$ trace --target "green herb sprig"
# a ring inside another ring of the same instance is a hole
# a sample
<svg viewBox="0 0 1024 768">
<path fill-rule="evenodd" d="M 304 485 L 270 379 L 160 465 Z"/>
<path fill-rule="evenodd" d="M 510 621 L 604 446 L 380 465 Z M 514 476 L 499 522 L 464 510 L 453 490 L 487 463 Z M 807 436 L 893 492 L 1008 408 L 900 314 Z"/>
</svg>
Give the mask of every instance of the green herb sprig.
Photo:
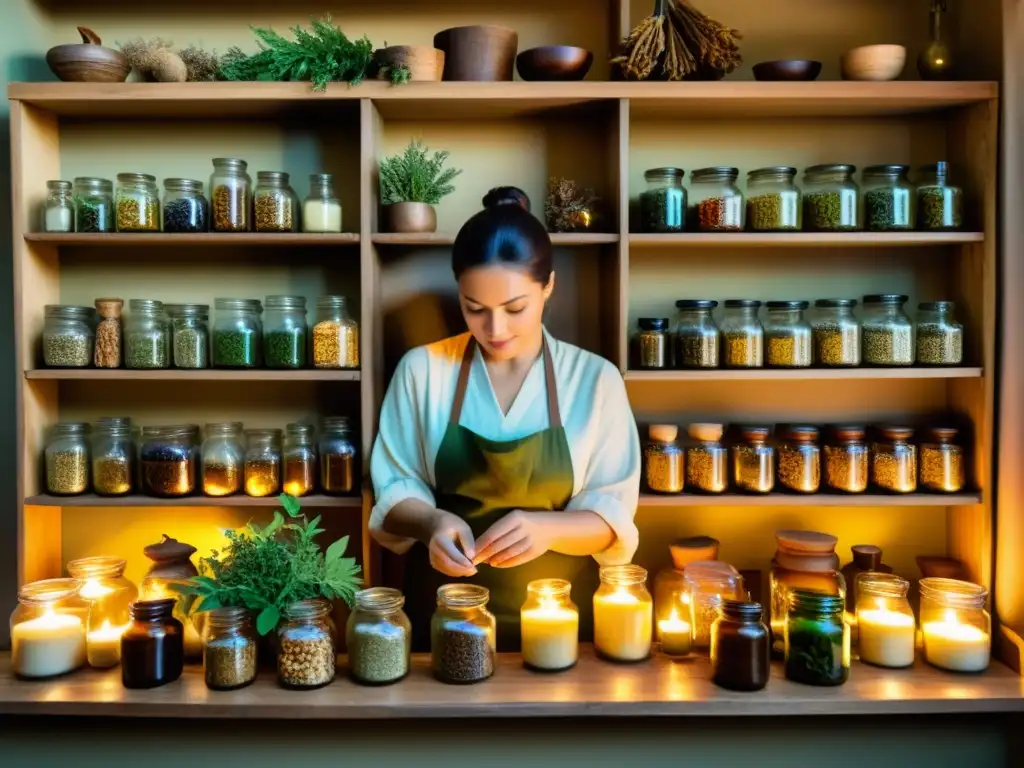
<svg viewBox="0 0 1024 768">
<path fill-rule="evenodd" d="M 451 168 L 444 169 L 444 165 L 450 155 L 448 151 L 439 151 L 428 157 L 428 148 L 420 141 L 412 141 L 401 154 L 387 158 L 381 162 L 379 170 L 381 197 L 383 205 L 405 202 L 417 202 L 435 205 L 445 196 L 453 192 L 455 188 L 450 182 L 463 171 Z"/>
</svg>

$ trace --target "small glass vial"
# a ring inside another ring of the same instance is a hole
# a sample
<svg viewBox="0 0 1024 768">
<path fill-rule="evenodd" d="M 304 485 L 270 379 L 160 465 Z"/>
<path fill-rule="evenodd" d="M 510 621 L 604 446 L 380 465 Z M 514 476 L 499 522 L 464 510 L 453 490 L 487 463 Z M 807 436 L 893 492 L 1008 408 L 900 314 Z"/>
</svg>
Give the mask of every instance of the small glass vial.
<svg viewBox="0 0 1024 768">
<path fill-rule="evenodd" d="M 741 691 L 756 691 L 765 688 L 770 678 L 770 639 L 768 629 L 762 619 L 762 607 L 759 603 L 734 600 L 725 600 L 719 608 L 719 615 L 712 626 L 710 648 L 712 682 L 722 688 Z"/>
<path fill-rule="evenodd" d="M 905 231 L 914 229 L 916 222 L 916 198 L 914 185 L 908 180 L 909 165 L 873 165 L 865 168 L 863 174 L 864 205 L 866 228 L 871 231 Z"/>
<path fill-rule="evenodd" d="M 868 365 L 885 366 L 909 366 L 913 364 L 915 354 L 913 324 L 903 308 L 908 299 L 907 295 L 889 294 L 865 296 L 863 300 L 865 313 L 862 325 L 863 349 L 863 362 Z"/>
<path fill-rule="evenodd" d="M 920 445 L 920 482 L 922 489 L 930 492 L 947 493 L 958 493 L 965 487 L 965 473 L 964 448 L 955 442 L 959 431 L 954 427 L 933 427 L 926 431 L 925 441 Z"/>
<path fill-rule="evenodd" d="M 923 642 L 925 660 L 936 667 L 955 672 L 981 672 L 988 668 L 991 654 L 991 618 L 985 607 L 988 591 L 983 587 L 969 582 L 952 579 L 930 577 L 919 581 L 920 601 L 920 626 Z"/>
<path fill-rule="evenodd" d="M 139 173 L 122 173 L 117 175 L 117 184 L 115 192 L 116 224 L 118 232 L 160 232 L 160 205 L 159 194 L 154 175 Z"/>
<path fill-rule="evenodd" d="M 207 423 L 201 452 L 202 481 L 203 493 L 208 496 L 217 497 L 229 496 L 241 492 L 243 485 L 245 458 L 245 450 L 242 439 L 243 426 L 241 422 Z"/>
<path fill-rule="evenodd" d="M 848 493 L 863 493 L 867 488 L 869 477 L 869 449 L 865 441 L 865 427 L 856 425 L 844 425 L 833 428 L 830 441 L 824 446 L 825 466 L 825 484 L 830 490 Z"/>
<path fill-rule="evenodd" d="M 718 561 L 691 562 L 684 570 L 684 579 L 690 607 L 690 618 L 694 648 L 706 649 L 710 648 L 712 627 L 718 616 L 720 607 L 725 600 L 737 600 L 746 599 L 747 595 L 744 589 L 742 577 L 732 565 Z"/>
<path fill-rule="evenodd" d="M 92 475 L 94 492 L 102 496 L 121 496 L 132 493 L 136 474 L 135 458 L 136 454 L 131 427 L 114 422 L 99 422 L 92 428 Z"/>
<path fill-rule="evenodd" d="M 231 368 L 242 369 L 259 367 L 262 363 L 262 337 L 263 333 L 261 317 L 262 308 L 260 300 L 226 298 L 215 298 L 215 316 L 212 337 L 212 362 L 214 368 Z"/>
<path fill-rule="evenodd" d="M 44 310 L 44 324 L 42 342 L 43 360 L 46 367 L 74 368 L 88 367 L 93 360 L 95 339 L 92 324 L 93 309 L 89 307 L 81 307 L 69 305 L 45 305 Z"/>
<path fill-rule="evenodd" d="M 43 231 L 50 233 L 70 233 L 74 231 L 74 209 L 71 182 L 59 180 L 51 180 L 46 182 L 47 194 L 44 205 Z"/>
<path fill-rule="evenodd" d="M 314 366 L 321 369 L 355 369 L 359 367 L 359 332 L 358 323 L 349 317 L 347 299 L 343 296 L 320 296 L 317 301 L 316 323 L 312 333 L 313 358 Z"/>
<path fill-rule="evenodd" d="M 252 429 L 246 431 L 246 449 L 244 467 L 244 484 L 246 495 L 253 497 L 264 497 L 277 494 L 281 486 L 281 429 Z"/>
<path fill-rule="evenodd" d="M 168 304 L 166 309 L 170 319 L 172 339 L 173 362 L 176 369 L 205 369 L 209 367 L 209 348 L 210 344 L 209 321 L 209 304 Z"/>
<path fill-rule="evenodd" d="M 696 492 L 715 494 L 722 493 L 728 488 L 728 452 L 721 442 L 724 431 L 724 425 L 719 423 L 697 423 L 689 425 L 688 434 L 693 442 L 686 450 L 686 489 Z"/>
<path fill-rule="evenodd" d="M 521 651 L 524 664 L 527 668 L 547 672 L 556 672 L 572 668 L 578 661 L 579 611 L 571 599 L 571 583 L 567 580 L 551 578 L 530 581 L 527 585 L 526 598 L 520 612 L 521 640 Z"/>
<path fill-rule="evenodd" d="M 144 494 L 160 498 L 175 498 L 189 495 L 196 490 L 196 453 L 194 445 L 197 431 L 193 425 L 174 425 L 170 426 L 150 426 L 142 427 L 140 442 L 141 489 Z"/>
<path fill-rule="evenodd" d="M 696 228 L 703 232 L 735 232 L 743 230 L 745 208 L 743 195 L 736 184 L 739 172 L 735 167 L 710 167 L 696 170 L 691 173 L 691 192 L 690 209 Z"/>
<path fill-rule="evenodd" d="M 123 559 L 108 557 L 88 557 L 70 561 L 67 566 L 68 574 L 82 584 L 79 596 L 90 603 L 89 619 L 87 625 L 87 656 L 89 665 L 95 668 L 109 668 L 120 664 L 120 637 L 130 622 L 130 605 L 138 598 L 138 589 L 124 574 L 127 563 Z"/>
<path fill-rule="evenodd" d="M 733 473 L 733 485 L 739 490 L 747 493 L 762 494 L 771 492 L 774 488 L 775 480 L 775 459 L 773 447 L 766 442 L 770 431 L 766 426 L 745 426 L 740 428 L 741 441 L 731 446 Z"/>
<path fill-rule="evenodd" d="M 335 627 L 331 617 L 331 603 L 322 599 L 311 599 L 290 604 L 284 609 L 282 622 L 278 628 L 279 650 L 277 660 L 278 679 L 281 686 L 288 689 L 307 690 L 323 687 L 333 681 L 336 673 Z"/>
<path fill-rule="evenodd" d="M 747 180 L 747 225 L 749 230 L 761 232 L 784 231 L 800 231 L 802 224 L 802 208 L 801 193 L 794 180 L 798 169 L 791 167 L 779 166 L 757 169 L 749 172 Z"/>
<path fill-rule="evenodd" d="M 682 369 L 713 369 L 719 367 L 719 354 L 721 333 L 711 314 L 718 305 L 718 301 L 708 300 L 681 299 L 676 301 L 679 317 L 675 337 L 675 362 Z"/>
<path fill-rule="evenodd" d="M 857 299 L 820 299 L 815 302 L 816 315 L 812 323 L 813 364 L 825 367 L 855 367 L 861 365 L 862 332 L 860 323 L 853 312 Z"/>
<path fill-rule="evenodd" d="M 295 497 L 305 496 L 313 492 L 317 477 L 317 450 L 314 438 L 314 428 L 312 424 L 300 423 L 293 423 L 286 426 L 282 453 L 283 467 L 283 492 Z"/>
<path fill-rule="evenodd" d="M 687 195 L 683 182 L 684 173 L 682 169 L 671 167 L 649 169 L 645 173 L 646 188 L 639 196 L 639 202 L 641 222 L 641 233 L 675 233 L 684 231 L 686 227 Z"/>
<path fill-rule="evenodd" d="M 289 185 L 289 174 L 284 172 L 270 171 L 258 171 L 257 176 L 257 184 L 253 195 L 254 201 L 254 223 L 256 232 L 296 232 L 298 202 L 296 194 Z"/>
<path fill-rule="evenodd" d="M 853 179 L 856 167 L 852 165 L 842 164 L 813 165 L 805 170 L 803 201 L 803 228 L 808 231 L 856 231 L 860 225 L 859 206 L 859 189 Z"/>
<path fill-rule="evenodd" d="M 800 493 L 815 493 L 819 490 L 821 465 L 820 449 L 817 443 L 819 432 L 814 426 L 791 426 L 780 444 L 778 451 L 778 478 L 781 485 L 788 490 Z"/>
<path fill-rule="evenodd" d="M 183 671 L 184 657 L 183 624 L 172 615 L 177 601 L 173 598 L 145 601 L 137 601 L 130 606 L 131 623 L 121 637 L 121 659 L 122 681 L 125 688 L 134 689 L 146 689 L 161 686 L 177 680 Z"/>
<path fill-rule="evenodd" d="M 431 648 L 433 673 L 436 678 L 444 683 L 463 684 L 479 682 L 490 677 L 494 672 L 496 648 L 496 617 L 486 608 L 491 593 L 484 587 L 468 584 L 453 583 L 441 586 L 437 592 L 437 606 L 431 620 Z"/>
<path fill-rule="evenodd" d="M 79 233 L 107 233 L 115 231 L 113 184 L 110 180 L 94 177 L 75 177 L 73 191 L 75 218 L 75 231 Z"/>
<path fill-rule="evenodd" d="M 762 302 L 757 300 L 739 299 L 725 301 L 725 310 L 720 325 L 724 344 L 723 363 L 725 368 L 759 368 L 764 366 L 764 330 L 757 316 Z"/>
<path fill-rule="evenodd" d="M 257 635 L 253 627 L 252 614 L 244 607 L 233 606 L 217 608 L 208 612 L 202 635 L 204 679 L 207 687 L 213 690 L 233 690 L 245 687 L 257 678 Z"/>
<path fill-rule="evenodd" d="M 193 233 L 206 232 L 209 227 L 208 201 L 203 193 L 203 182 L 197 180 L 180 178 L 166 178 L 164 182 L 163 231 L 170 233 Z"/>
<path fill-rule="evenodd" d="M 845 619 L 845 597 L 800 589 L 795 589 L 788 592 L 788 608 L 784 631 L 785 655 L 785 677 L 792 681 L 815 686 L 840 686 L 848 680 L 850 669 L 850 629 Z"/>
<path fill-rule="evenodd" d="M 949 231 L 963 229 L 963 194 L 961 189 L 949 182 L 949 167 L 947 162 L 939 162 L 921 167 L 918 171 L 918 182 L 916 190 L 917 206 L 917 221 L 918 229 L 926 231 Z"/>
<path fill-rule="evenodd" d="M 244 232 L 250 229 L 250 210 L 252 203 L 252 181 L 246 171 L 247 163 L 243 160 L 236 158 L 214 158 L 213 163 L 214 168 L 210 181 L 211 207 L 211 232 Z"/>
<path fill-rule="evenodd" d="M 910 584 L 906 579 L 887 573 L 865 572 L 857 576 L 855 582 L 857 630 L 859 655 L 862 662 L 885 668 L 904 668 L 914 665 L 916 627 L 914 615 L 907 597 Z"/>
<path fill-rule="evenodd" d="M 649 438 L 644 448 L 644 478 L 647 489 L 654 493 L 673 494 L 682 493 L 684 486 L 684 452 L 677 442 L 678 426 L 652 423 L 649 427 Z"/>
<path fill-rule="evenodd" d="M 307 364 L 307 346 L 306 299 L 300 296 L 267 296 L 265 302 L 266 313 L 263 322 L 263 353 L 265 365 L 273 369 L 299 369 Z"/>
<path fill-rule="evenodd" d="M 909 442 L 913 435 L 913 429 L 906 426 L 885 426 L 878 429 L 878 438 L 872 448 L 871 471 L 871 481 L 878 488 L 893 493 L 911 493 L 917 490 L 917 447 Z"/>
<path fill-rule="evenodd" d="M 44 452 L 46 488 L 49 494 L 65 496 L 79 495 L 87 492 L 90 487 L 90 473 L 89 424 L 80 422 L 61 422 L 51 428 Z"/>
<path fill-rule="evenodd" d="M 963 327 L 956 319 L 954 315 L 955 304 L 949 300 L 919 303 L 915 332 L 916 344 L 916 361 L 918 365 L 952 366 L 960 365 L 963 361 Z"/>
<path fill-rule="evenodd" d="M 123 333 L 122 320 L 123 300 L 119 298 L 102 298 L 95 301 L 96 313 L 99 319 L 95 330 L 94 367 L 112 369 L 120 367 L 122 362 Z"/>
<path fill-rule="evenodd" d="M 764 328 L 767 366 L 775 368 L 793 368 L 810 367 L 812 360 L 812 327 L 804 318 L 804 313 L 810 305 L 808 301 L 770 301 L 766 303 L 767 312 Z"/>
<path fill-rule="evenodd" d="M 171 346 L 170 335 L 170 325 L 162 301 L 132 298 L 129 302 L 129 314 L 125 327 L 125 345 L 126 367 L 130 369 L 164 369 L 170 367 Z"/>
<path fill-rule="evenodd" d="M 351 438 L 350 423 L 348 417 L 330 417 L 323 419 L 318 454 L 320 465 L 320 488 L 327 495 L 344 495 L 353 493 L 356 487 L 356 450 Z"/>
<path fill-rule="evenodd" d="M 302 226 L 303 232 L 312 233 L 342 233 L 342 206 L 333 189 L 333 175 L 324 173 L 310 175 L 310 191 L 304 202 L 302 212 Z"/>
<path fill-rule="evenodd" d="M 11 641 L 10 669 L 15 677 L 28 680 L 51 678 L 69 673 L 85 665 L 87 661 L 86 630 L 90 604 L 79 596 L 81 583 L 72 578 L 56 578 L 27 583 L 18 590 L 18 604 L 10 617 Z"/>
<path fill-rule="evenodd" d="M 639 330 L 634 337 L 634 366 L 640 370 L 658 370 L 667 369 L 673 367 L 672 356 L 672 339 L 667 318 L 638 318 Z"/>
<path fill-rule="evenodd" d="M 350 675 L 355 681 L 365 685 L 386 685 L 400 681 L 408 674 L 410 667 L 411 641 L 411 623 L 403 608 L 406 599 L 399 590 L 385 587 L 372 587 L 355 593 L 355 605 L 346 624 L 346 640 Z"/>
<path fill-rule="evenodd" d="M 647 572 L 643 567 L 631 565 L 604 566 L 599 569 L 600 584 L 593 598 L 594 632 L 594 644 L 596 652 L 605 659 L 620 662 L 634 662 L 646 659 L 651 653 L 653 634 L 653 600 L 646 587 Z"/>
</svg>

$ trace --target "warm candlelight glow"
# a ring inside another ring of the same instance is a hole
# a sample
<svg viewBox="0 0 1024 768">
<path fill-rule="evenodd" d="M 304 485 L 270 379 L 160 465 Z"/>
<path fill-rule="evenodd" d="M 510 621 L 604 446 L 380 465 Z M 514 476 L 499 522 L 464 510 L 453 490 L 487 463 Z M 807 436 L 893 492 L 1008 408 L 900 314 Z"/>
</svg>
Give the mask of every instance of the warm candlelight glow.
<svg viewBox="0 0 1024 768">
<path fill-rule="evenodd" d="M 658 631 L 662 652 L 670 656 L 684 656 L 690 653 L 692 643 L 691 626 L 688 622 L 680 618 L 677 608 L 673 607 L 669 617 L 658 621 Z"/>
<path fill-rule="evenodd" d="M 12 626 L 12 668 L 15 674 L 23 677 L 38 678 L 54 676 L 70 672 L 83 664 L 86 657 L 85 626 L 77 615 L 56 613 L 48 606 L 41 616 Z"/>
<path fill-rule="evenodd" d="M 857 610 L 860 660 L 879 666 L 894 668 L 906 667 L 913 664 L 915 652 L 915 624 L 913 616 L 903 612 L 890 610 L 883 599 L 879 598 L 876 602 L 876 608 Z"/>
<path fill-rule="evenodd" d="M 87 656 L 89 665 L 96 668 L 106 668 L 117 666 L 120 662 L 120 649 L 121 637 L 129 625 L 112 626 L 109 620 L 104 620 L 103 625 L 98 629 L 89 631 L 87 635 Z"/>
<path fill-rule="evenodd" d="M 653 606 L 650 599 L 643 599 L 620 585 L 614 592 L 607 594 L 596 593 L 594 599 L 594 635 L 596 648 L 606 656 L 623 661 L 634 661 L 644 659 L 649 655 L 652 640 Z"/>
<path fill-rule="evenodd" d="M 112 593 L 114 589 L 101 583 L 97 578 L 87 578 L 79 594 L 81 597 L 90 600 L 98 600 Z"/>
<path fill-rule="evenodd" d="M 574 665 L 578 658 L 578 612 L 566 600 L 559 600 L 550 589 L 543 589 L 537 592 L 538 601 L 534 607 L 524 607 L 521 613 L 521 643 L 523 660 L 528 666 L 547 671 L 563 670 Z"/>
<path fill-rule="evenodd" d="M 963 672 L 981 672 L 988 667 L 990 656 L 990 636 L 979 628 L 969 624 L 961 623 L 955 611 L 951 609 L 946 609 L 943 620 L 925 623 L 922 627 L 926 660 L 934 665 L 947 670 Z"/>
</svg>

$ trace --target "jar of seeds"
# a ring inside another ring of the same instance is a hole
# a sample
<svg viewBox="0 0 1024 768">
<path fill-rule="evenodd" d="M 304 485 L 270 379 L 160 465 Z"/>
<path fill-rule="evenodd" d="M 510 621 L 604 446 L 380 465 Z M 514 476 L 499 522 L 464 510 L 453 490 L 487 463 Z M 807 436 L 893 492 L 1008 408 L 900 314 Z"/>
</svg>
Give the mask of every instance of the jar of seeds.
<svg viewBox="0 0 1024 768">
<path fill-rule="evenodd" d="M 262 338 L 263 332 L 260 314 L 263 310 L 259 300 L 227 298 L 215 298 L 215 317 L 212 335 L 212 362 L 214 368 L 254 368 L 262 365 Z"/>
<path fill-rule="evenodd" d="M 318 453 L 320 464 L 320 488 L 327 495 L 340 495 L 351 494 L 356 488 L 356 450 L 352 439 L 349 419 L 345 417 L 329 417 L 323 419 Z"/>
<path fill-rule="evenodd" d="M 775 479 L 775 451 L 767 442 L 770 430 L 767 426 L 745 426 L 740 428 L 740 441 L 731 447 L 734 486 L 742 492 L 760 494 L 769 493 L 774 489 Z"/>
<path fill-rule="evenodd" d="M 726 301 L 720 325 L 724 345 L 723 362 L 725 368 L 759 368 L 764 366 L 763 346 L 764 342 L 764 330 L 758 318 L 758 312 L 761 304 L 759 300 L 735 299 Z"/>
<path fill-rule="evenodd" d="M 174 425 L 170 426 L 150 426 L 142 427 L 140 441 L 141 489 L 144 494 L 160 498 L 175 498 L 193 494 L 196 486 L 196 450 L 197 428 L 192 425 Z"/>
<path fill-rule="evenodd" d="M 44 364 L 48 367 L 73 368 L 89 367 L 94 355 L 94 336 L 92 328 L 92 308 L 67 305 L 46 305 L 44 309 L 44 325 L 42 343 Z"/>
<path fill-rule="evenodd" d="M 302 219 L 302 227 L 304 232 L 311 233 L 340 233 L 342 229 L 342 206 L 333 189 L 333 178 L 331 174 L 322 173 L 310 175 L 310 191 L 303 204 Z"/>
<path fill-rule="evenodd" d="M 94 177 L 75 177 L 73 188 L 73 198 L 75 217 L 75 231 L 79 233 L 105 233 L 115 231 L 113 184 L 110 180 Z"/>
<path fill-rule="evenodd" d="M 44 205 L 43 231 L 51 233 L 70 233 L 74 231 L 74 209 L 71 182 L 59 180 L 46 181 L 47 193 Z"/>
<path fill-rule="evenodd" d="M 295 497 L 301 497 L 312 493 L 316 485 L 317 473 L 317 449 L 314 440 L 314 428 L 312 424 L 302 423 L 291 423 L 286 426 L 282 455 L 283 465 L 283 492 Z"/>
<path fill-rule="evenodd" d="M 247 163 L 239 158 L 214 158 L 213 163 L 214 170 L 210 180 L 211 204 L 211 232 L 244 232 L 250 230 L 250 212 L 252 197 L 252 185 L 250 176 L 246 173 Z"/>
<path fill-rule="evenodd" d="M 878 437 L 872 447 L 871 470 L 871 480 L 874 485 L 882 490 L 894 493 L 911 493 L 917 490 L 917 447 L 909 442 L 913 435 L 913 429 L 906 426 L 885 426 L 878 429 Z"/>
<path fill-rule="evenodd" d="M 634 337 L 634 364 L 637 369 L 644 370 L 655 370 L 672 368 L 672 340 L 668 329 L 669 323 L 668 318 L 638 318 L 639 331 Z"/>
<path fill-rule="evenodd" d="M 767 367 L 790 368 L 809 367 L 812 362 L 812 327 L 804 318 L 804 311 L 810 306 L 808 301 L 770 301 L 766 303 L 767 313 L 764 328 Z"/>
<path fill-rule="evenodd" d="M 951 300 L 919 303 L 916 327 L 916 362 L 920 365 L 954 366 L 963 363 L 963 327 L 954 317 L 955 304 Z"/>
<path fill-rule="evenodd" d="M 645 172 L 646 188 L 639 196 L 639 203 L 641 222 L 641 231 L 645 233 L 672 233 L 685 231 L 686 225 L 687 193 L 683 185 L 684 171 L 675 167 L 652 168 Z"/>
<path fill-rule="evenodd" d="M 348 315 L 348 300 L 343 296 L 320 296 L 317 301 L 316 323 L 313 329 L 313 361 L 316 368 L 327 369 L 355 369 L 359 367 L 359 330 L 358 323 Z"/>
<path fill-rule="evenodd" d="M 224 423 L 207 423 L 205 431 L 205 440 L 202 445 L 202 479 L 203 493 L 208 496 L 217 497 L 229 496 L 238 493 L 242 490 L 245 460 L 245 450 L 242 437 L 243 426 L 241 422 L 226 422 Z"/>
<path fill-rule="evenodd" d="M 170 326 L 162 301 L 143 299 L 132 299 L 128 302 L 130 311 L 125 327 L 126 367 L 130 369 L 162 369 L 170 367 Z"/>
<path fill-rule="evenodd" d="M 815 493 L 819 490 L 821 466 L 820 448 L 817 443 L 819 432 L 814 426 L 790 426 L 780 443 L 778 451 L 778 478 L 781 485 L 788 490 L 800 493 Z"/>
<path fill-rule="evenodd" d="M 209 367 L 209 304 L 168 304 L 166 309 L 170 319 L 174 367 L 181 369 L 205 369 Z"/>
<path fill-rule="evenodd" d="M 864 315 L 862 326 L 863 349 L 862 354 L 864 364 L 882 366 L 908 366 L 913 364 L 915 352 L 913 338 L 913 323 L 903 308 L 908 299 L 907 295 L 889 294 L 864 296 Z"/>
<path fill-rule="evenodd" d="M 97 423 L 92 429 L 92 472 L 94 492 L 102 496 L 122 496 L 132 492 L 135 474 L 135 458 L 136 454 L 130 425 L 117 422 L 106 421 Z"/>
<path fill-rule="evenodd" d="M 203 182 L 197 180 L 178 178 L 166 178 L 164 182 L 163 231 L 170 233 L 192 233 L 205 232 L 209 229 L 208 216 L 208 202 L 203 193 Z"/>
<path fill-rule="evenodd" d="M 675 494 L 682 493 L 684 486 L 684 452 L 677 442 L 678 426 L 652 423 L 649 427 L 649 437 L 644 450 L 644 477 L 647 488 L 653 493 Z"/>
<path fill-rule="evenodd" d="M 933 427 L 926 431 L 925 441 L 920 446 L 920 482 L 923 489 L 931 492 L 946 493 L 958 493 L 965 487 L 965 467 L 963 447 L 956 443 L 958 429 L 950 427 Z"/>
<path fill-rule="evenodd" d="M 676 301 L 676 306 L 679 310 L 679 317 L 675 337 L 675 362 L 681 369 L 709 369 L 718 368 L 721 333 L 712 316 L 712 312 L 718 305 L 718 301 L 706 300 L 681 299 Z"/>
<path fill-rule="evenodd" d="M 77 495 L 85 493 L 89 490 L 90 473 L 89 424 L 79 422 L 62 422 L 52 428 L 44 450 L 45 475 L 47 492 L 54 495 Z"/>
<path fill-rule="evenodd" d="M 691 190 L 690 211 L 696 228 L 703 232 L 715 232 L 742 231 L 744 226 L 745 205 L 743 196 L 736 183 L 739 172 L 735 167 L 710 167 L 693 171 L 691 175 Z"/>
<path fill-rule="evenodd" d="M 307 337 L 306 306 L 306 298 L 299 296 L 267 296 L 265 302 L 266 314 L 263 325 L 264 329 L 263 348 L 266 367 L 274 369 L 296 369 L 304 367 L 307 361 L 306 341 Z"/>
<path fill-rule="evenodd" d="M 963 228 L 963 194 L 961 189 L 949 183 L 949 167 L 947 162 L 940 162 L 921 167 L 918 172 L 918 183 L 916 191 L 918 229 L 928 231 L 944 231 L 957 230 Z"/>
<path fill-rule="evenodd" d="M 281 429 L 252 429 L 246 431 L 246 449 L 244 467 L 244 484 L 246 495 L 253 497 L 264 497 L 276 494 L 281 490 Z"/>
<path fill-rule="evenodd" d="M 913 229 L 916 222 L 916 201 L 915 190 L 908 178 L 909 165 L 873 165 L 865 168 L 863 174 L 864 204 L 866 228 L 871 231 L 904 231 Z"/>
<path fill-rule="evenodd" d="M 154 175 L 139 173 L 122 173 L 117 175 L 117 186 L 115 192 L 116 226 L 118 232 L 160 232 L 160 205 L 159 194 Z"/>
<path fill-rule="evenodd" d="M 411 635 L 411 622 L 403 610 L 405 599 L 400 590 L 382 587 L 362 589 L 355 596 L 355 606 L 346 624 L 346 639 L 350 675 L 355 681 L 367 685 L 384 685 L 394 683 L 404 678 L 410 669 Z"/>
<path fill-rule="evenodd" d="M 867 489 L 869 474 L 869 450 L 865 440 L 865 430 L 864 426 L 848 425 L 833 427 L 830 439 L 824 448 L 826 485 L 830 490 L 848 493 L 862 493 Z"/>
<path fill-rule="evenodd" d="M 335 629 L 331 616 L 331 604 L 323 598 L 294 602 L 284 609 L 282 622 L 278 629 L 279 649 L 277 663 L 279 684 L 284 688 L 300 690 L 314 689 L 327 685 L 334 679 L 336 668 Z"/>
<path fill-rule="evenodd" d="M 714 494 L 722 493 L 728 488 L 728 452 L 721 442 L 724 431 L 724 425 L 719 423 L 696 423 L 690 425 L 688 431 L 692 444 L 687 447 L 685 464 L 687 489 L 696 492 Z"/>
<path fill-rule="evenodd" d="M 122 361 L 122 311 L 124 303 L 121 298 L 102 298 L 95 301 L 96 314 L 99 318 L 95 333 L 94 364 L 96 368 L 119 368 Z"/>
<path fill-rule="evenodd" d="M 247 686 L 255 680 L 257 673 L 257 635 L 254 629 L 250 612 L 245 607 L 234 606 L 217 608 L 207 612 L 202 636 L 204 677 L 207 687 L 213 690 L 233 690 Z"/>
<path fill-rule="evenodd" d="M 470 584 L 454 583 L 441 586 L 437 593 L 437 608 L 431 620 L 431 641 L 433 674 L 442 682 L 458 684 L 475 683 L 489 678 L 494 672 L 496 648 L 496 618 L 486 609 L 490 591 L 484 587 Z"/>
<path fill-rule="evenodd" d="M 798 170 L 792 167 L 778 166 L 758 169 L 749 172 L 747 180 L 747 226 L 752 231 L 768 232 L 775 231 L 800 231 L 802 224 L 802 206 L 801 193 L 794 180 Z"/>
<path fill-rule="evenodd" d="M 812 323 L 812 339 L 815 364 L 828 367 L 854 367 L 860 365 L 862 342 L 861 326 L 853 312 L 857 299 L 820 299 L 815 302 L 816 315 Z"/>
<path fill-rule="evenodd" d="M 288 173 L 273 171 L 259 171 L 257 175 L 257 182 L 254 194 L 254 223 L 256 232 L 296 232 L 298 200 L 295 193 L 290 186 Z"/>
<path fill-rule="evenodd" d="M 803 201 L 803 224 L 805 230 L 826 232 L 837 231 L 855 231 L 861 226 L 858 206 L 859 190 L 853 179 L 856 167 L 852 165 L 842 164 L 813 165 L 805 170 Z"/>
</svg>

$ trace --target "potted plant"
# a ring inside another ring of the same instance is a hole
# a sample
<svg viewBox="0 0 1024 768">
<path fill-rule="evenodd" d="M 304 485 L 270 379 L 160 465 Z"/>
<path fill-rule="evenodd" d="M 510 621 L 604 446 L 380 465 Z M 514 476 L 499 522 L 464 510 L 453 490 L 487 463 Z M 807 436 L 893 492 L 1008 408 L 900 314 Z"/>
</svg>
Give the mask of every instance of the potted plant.
<svg viewBox="0 0 1024 768">
<path fill-rule="evenodd" d="M 381 162 L 379 172 L 381 201 L 384 213 L 383 217 L 387 231 L 398 233 L 436 232 L 437 222 L 435 206 L 445 196 L 455 191 L 451 181 L 463 171 L 444 167 L 450 153 L 446 151 L 434 152 L 432 156 L 428 156 L 428 148 L 420 141 L 412 141 L 402 154 L 387 158 Z"/>
</svg>

